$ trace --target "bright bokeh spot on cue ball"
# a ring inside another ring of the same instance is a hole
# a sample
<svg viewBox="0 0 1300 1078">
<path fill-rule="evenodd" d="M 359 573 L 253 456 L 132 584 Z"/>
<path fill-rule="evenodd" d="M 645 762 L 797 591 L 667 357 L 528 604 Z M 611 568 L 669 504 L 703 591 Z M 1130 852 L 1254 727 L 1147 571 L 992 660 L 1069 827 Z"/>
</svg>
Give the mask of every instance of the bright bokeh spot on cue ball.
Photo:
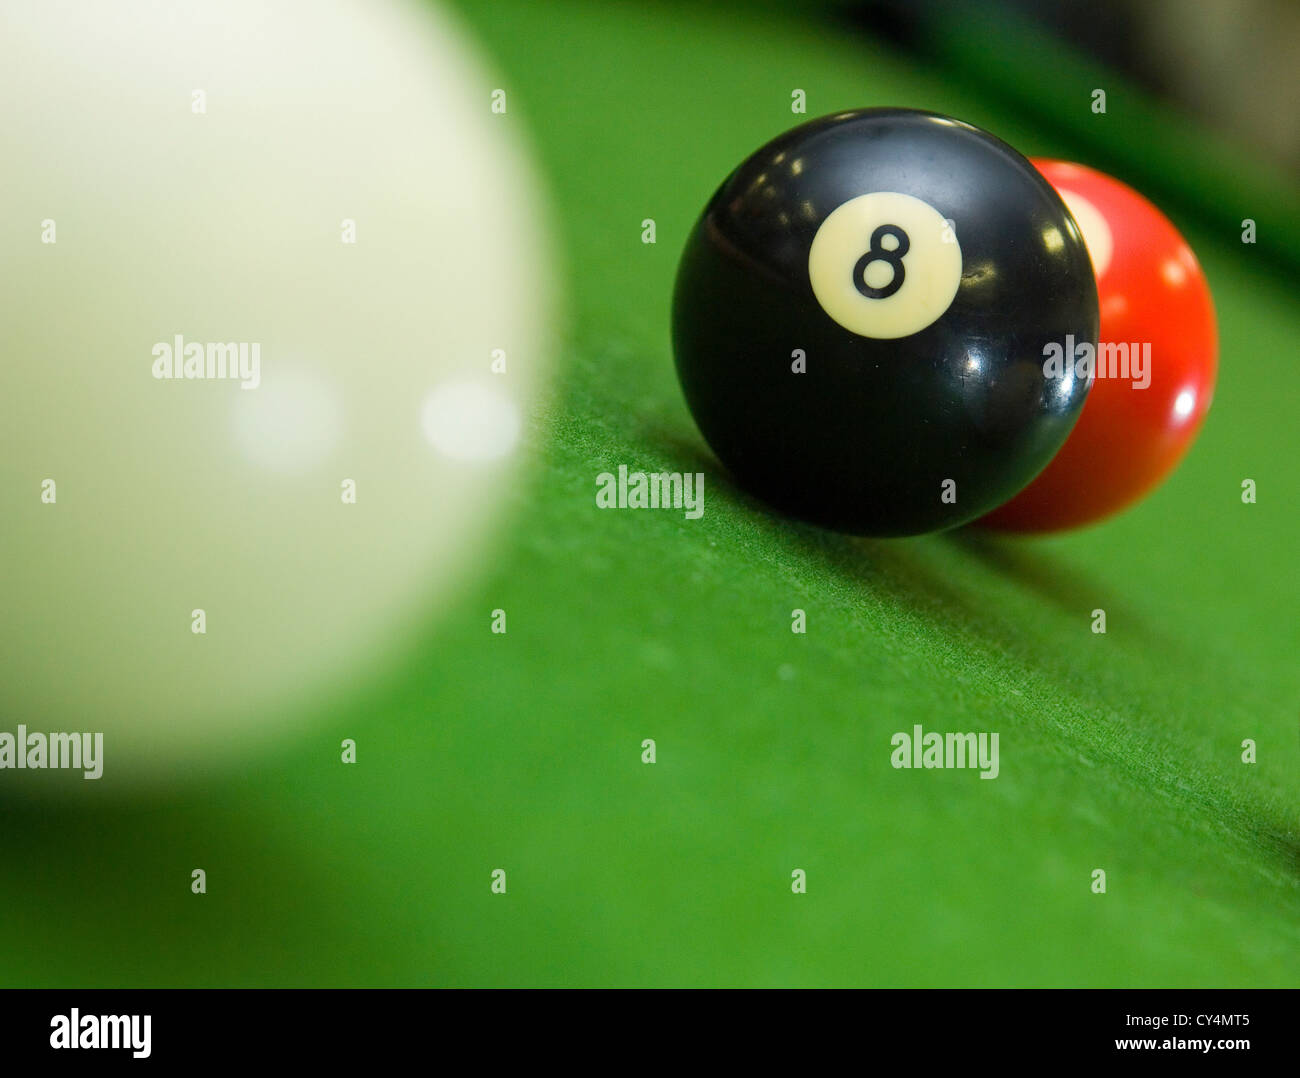
<svg viewBox="0 0 1300 1078">
<path fill-rule="evenodd" d="M 193 775 L 194 767 L 253 759 L 272 736 L 293 729 L 404 656 L 456 583 L 475 569 L 521 459 L 521 419 L 546 374 L 553 303 L 545 208 L 514 112 L 492 112 L 493 79 L 467 36 L 436 8 L 405 0 L 190 0 L 161 9 L 148 0 L 14 6 L 0 20 L 0 91 L 22 106 L 0 111 L 0 155 L 6 170 L 0 226 L 0 317 L 5 327 L 0 478 L 0 730 L 103 732 L 105 777 L 95 784 L 63 771 L 38 773 L 41 789 L 108 788 Z M 155 378 L 153 348 L 181 336 L 186 343 L 257 344 L 260 368 L 255 380 Z M 33 773 L 3 770 L 0 791 L 32 788 Z M 40 501 L 45 479 L 56 481 L 56 503 Z M 206 612 L 206 634 L 191 632 L 196 609 Z M 42 243 L 45 220 L 54 221 L 57 243 Z M 509 358 L 506 374 L 490 370 L 501 351 Z"/>
<path fill-rule="evenodd" d="M 514 402 L 493 387 L 477 382 L 457 382 L 440 386 L 427 397 L 422 413 L 422 424 L 427 438 L 438 452 L 453 460 L 472 461 L 491 461 L 504 457 L 514 449 L 519 439 L 521 424 L 519 411 Z"/>
<path fill-rule="evenodd" d="M 254 392 L 240 393 L 233 401 L 236 440 L 247 457 L 255 466 L 286 475 L 302 474 L 319 465 L 337 446 L 342 432 L 343 405 L 335 389 L 308 369 L 294 371 L 291 367 L 273 372 Z"/>
</svg>

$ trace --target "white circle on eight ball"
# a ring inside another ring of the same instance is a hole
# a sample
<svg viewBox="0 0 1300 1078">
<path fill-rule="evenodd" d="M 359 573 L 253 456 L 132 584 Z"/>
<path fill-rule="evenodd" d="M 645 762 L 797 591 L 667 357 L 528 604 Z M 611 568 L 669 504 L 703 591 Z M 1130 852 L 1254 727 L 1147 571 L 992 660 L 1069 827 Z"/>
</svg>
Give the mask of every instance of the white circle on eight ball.
<svg viewBox="0 0 1300 1078">
<path fill-rule="evenodd" d="M 947 311 L 956 294 L 962 275 L 962 253 L 953 227 L 933 206 L 911 195 L 895 192 L 873 192 L 850 199 L 833 210 L 819 227 L 810 247 L 808 269 L 813 293 L 828 316 L 853 333 L 874 339 L 891 339 L 909 336 L 929 326 Z"/>
</svg>

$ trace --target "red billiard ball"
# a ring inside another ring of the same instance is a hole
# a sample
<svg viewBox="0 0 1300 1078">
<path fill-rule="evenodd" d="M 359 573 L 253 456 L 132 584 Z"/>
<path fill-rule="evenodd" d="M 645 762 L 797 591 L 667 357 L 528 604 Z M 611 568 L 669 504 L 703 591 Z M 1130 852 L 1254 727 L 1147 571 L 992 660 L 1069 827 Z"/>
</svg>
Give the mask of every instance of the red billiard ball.
<svg viewBox="0 0 1300 1078">
<path fill-rule="evenodd" d="M 1077 164 L 1042 159 L 1032 161 L 1060 194 L 1081 228 L 1097 279 L 1100 313 L 1100 338 L 1094 383 L 1075 428 L 1043 472 L 1015 497 L 979 521 L 984 527 L 1021 532 L 1046 532 L 1067 529 L 1101 520 L 1128 506 L 1156 487 L 1173 469 L 1191 445 L 1209 408 L 1215 383 L 1218 348 L 1214 308 L 1207 283 L 1193 251 L 1169 220 L 1140 194 L 1110 176 Z"/>
</svg>

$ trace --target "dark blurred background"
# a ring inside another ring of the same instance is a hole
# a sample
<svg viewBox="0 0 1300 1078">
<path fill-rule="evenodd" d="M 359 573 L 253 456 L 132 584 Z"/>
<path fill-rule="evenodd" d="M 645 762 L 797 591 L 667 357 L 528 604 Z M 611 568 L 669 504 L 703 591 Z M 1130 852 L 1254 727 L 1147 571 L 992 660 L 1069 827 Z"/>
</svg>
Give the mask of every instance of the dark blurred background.
<svg viewBox="0 0 1300 1078">
<path fill-rule="evenodd" d="M 922 49 L 945 26 L 960 27 L 978 10 L 979 17 L 1056 40 L 1110 68 L 1157 99 L 1199 121 L 1300 178 L 1300 3 L 1295 0 L 968 0 L 877 0 L 843 5 L 846 15 L 877 33 L 887 33 Z"/>
</svg>

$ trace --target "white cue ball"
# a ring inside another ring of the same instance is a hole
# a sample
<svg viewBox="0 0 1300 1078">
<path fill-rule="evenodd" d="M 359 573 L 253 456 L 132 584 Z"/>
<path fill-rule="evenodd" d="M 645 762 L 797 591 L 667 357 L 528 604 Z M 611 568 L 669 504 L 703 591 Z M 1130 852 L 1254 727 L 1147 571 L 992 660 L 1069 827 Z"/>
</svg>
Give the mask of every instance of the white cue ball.
<svg viewBox="0 0 1300 1078">
<path fill-rule="evenodd" d="M 521 143 L 515 110 L 493 111 L 493 82 L 445 14 L 404 0 L 88 0 L 82 3 L 7 3 L 0 12 L 0 187 L 0 399 L 5 403 L 0 435 L 0 731 L 103 732 L 104 786 L 173 779 L 213 763 L 237 762 L 403 657 L 436 606 L 481 560 L 518 462 L 531 401 L 546 372 L 553 300 L 544 204 Z M 260 381 L 155 377 L 155 350 L 176 338 L 204 346 L 230 342 L 260 349 Z M 48 783 L 93 787 L 77 773 L 45 772 Z M 0 769 L 0 796 L 27 774 Z M 505 353 L 505 374 L 491 370 L 496 350 Z"/>
</svg>

